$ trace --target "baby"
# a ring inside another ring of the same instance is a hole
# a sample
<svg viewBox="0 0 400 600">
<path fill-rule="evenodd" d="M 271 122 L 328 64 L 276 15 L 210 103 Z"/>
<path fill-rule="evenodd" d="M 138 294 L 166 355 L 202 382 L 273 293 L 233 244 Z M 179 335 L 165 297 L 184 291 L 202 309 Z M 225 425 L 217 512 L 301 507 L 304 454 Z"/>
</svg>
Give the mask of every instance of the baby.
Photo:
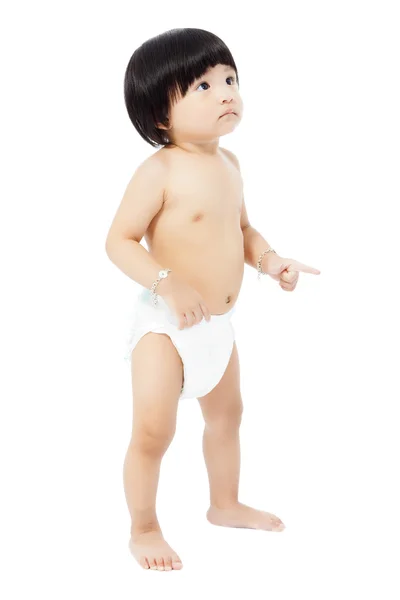
<svg viewBox="0 0 400 600">
<path fill-rule="evenodd" d="M 184 28 L 170 30 L 145 42 L 134 52 L 127 66 L 124 85 L 125 101 L 130 119 L 141 136 L 154 147 L 162 147 L 139 165 L 128 184 L 107 236 L 106 251 L 111 261 L 129 277 L 144 288 L 135 300 L 135 316 L 129 338 L 126 357 L 131 367 L 133 402 L 132 435 L 124 463 L 124 488 L 131 519 L 129 548 L 142 568 L 164 570 L 182 569 L 181 559 L 164 538 L 157 517 L 155 507 L 161 461 L 174 436 L 178 406 L 180 399 L 197 397 L 205 420 L 203 447 L 210 488 L 210 506 L 207 512 L 208 522 L 221 526 L 283 531 L 285 526 L 276 515 L 245 505 L 238 500 L 240 461 L 239 429 L 243 410 L 238 352 L 231 319 L 241 286 L 245 263 L 277 280 L 284 290 L 294 290 L 300 270 L 318 275 L 320 271 L 291 259 L 280 257 L 249 222 L 243 196 L 243 184 L 238 160 L 234 153 L 219 146 L 219 138 L 232 132 L 239 125 L 243 112 L 237 68 L 229 49 L 215 34 L 199 29 Z M 149 251 L 140 244 L 144 235 Z"/>
</svg>

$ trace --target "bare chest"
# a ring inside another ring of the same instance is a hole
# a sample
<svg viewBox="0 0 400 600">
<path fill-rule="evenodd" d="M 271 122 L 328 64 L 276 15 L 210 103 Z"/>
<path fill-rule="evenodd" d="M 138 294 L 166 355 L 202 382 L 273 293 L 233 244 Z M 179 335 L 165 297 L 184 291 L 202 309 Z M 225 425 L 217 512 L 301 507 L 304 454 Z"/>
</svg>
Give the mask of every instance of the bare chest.
<svg viewBox="0 0 400 600">
<path fill-rule="evenodd" d="M 171 160 L 165 196 L 165 207 L 189 222 L 197 222 L 203 219 L 225 219 L 231 216 L 240 214 L 243 193 L 242 186 L 242 179 L 239 171 L 227 158 L 223 157 L 213 161 L 198 161 L 191 159 L 180 159 Z"/>
</svg>

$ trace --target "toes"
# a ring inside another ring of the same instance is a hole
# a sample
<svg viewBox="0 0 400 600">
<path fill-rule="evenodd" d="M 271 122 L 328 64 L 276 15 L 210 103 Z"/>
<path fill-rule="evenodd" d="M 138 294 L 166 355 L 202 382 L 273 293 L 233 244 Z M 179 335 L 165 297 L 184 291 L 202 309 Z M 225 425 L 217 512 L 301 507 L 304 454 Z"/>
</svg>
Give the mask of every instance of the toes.
<svg viewBox="0 0 400 600">
<path fill-rule="evenodd" d="M 180 559 L 177 555 L 174 555 L 172 558 L 172 568 L 175 569 L 180 569 L 183 567 L 182 563 Z"/>
<path fill-rule="evenodd" d="M 275 515 L 271 513 L 266 513 L 271 523 L 274 528 L 279 528 L 284 527 L 284 525 L 282 521 Z"/>
<path fill-rule="evenodd" d="M 155 558 L 150 558 L 152 559 L 148 559 L 149 564 L 151 569 L 153 570 L 157 570 L 157 564 Z"/>
<path fill-rule="evenodd" d="M 274 521 L 274 526 L 278 529 L 284 529 L 285 527 L 284 523 L 279 519 L 276 518 Z"/>
<path fill-rule="evenodd" d="M 145 569 L 148 569 L 162 571 L 170 571 L 174 569 L 180 569 L 183 567 L 182 563 L 180 559 L 175 553 L 171 555 L 161 556 L 156 557 L 143 555 L 138 560 L 139 564 Z"/>
</svg>

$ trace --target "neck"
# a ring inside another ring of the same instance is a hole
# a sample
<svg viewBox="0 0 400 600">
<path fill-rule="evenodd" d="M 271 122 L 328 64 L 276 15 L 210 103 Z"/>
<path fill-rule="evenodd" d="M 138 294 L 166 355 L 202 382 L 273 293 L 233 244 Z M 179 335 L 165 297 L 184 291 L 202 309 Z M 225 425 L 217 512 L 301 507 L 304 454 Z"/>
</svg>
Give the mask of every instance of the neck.
<svg viewBox="0 0 400 600">
<path fill-rule="evenodd" d="M 204 142 L 199 143 L 195 142 L 174 142 L 172 147 L 178 148 L 187 153 L 192 154 L 208 156 L 220 156 L 219 140 L 217 139 L 216 141 Z"/>
</svg>

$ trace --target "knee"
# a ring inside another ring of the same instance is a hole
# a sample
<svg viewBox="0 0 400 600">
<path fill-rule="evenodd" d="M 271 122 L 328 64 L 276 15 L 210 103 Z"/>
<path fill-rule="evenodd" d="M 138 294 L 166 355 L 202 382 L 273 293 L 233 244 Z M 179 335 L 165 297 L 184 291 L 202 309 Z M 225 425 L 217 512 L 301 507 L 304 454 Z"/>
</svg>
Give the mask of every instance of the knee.
<svg viewBox="0 0 400 600">
<path fill-rule="evenodd" d="M 135 427 L 132 435 L 131 446 L 140 451 L 147 454 L 157 456 L 163 455 L 168 448 L 175 434 L 175 428 L 166 426 L 165 424 L 147 423 Z"/>
<path fill-rule="evenodd" d="M 243 407 L 241 403 L 235 404 L 235 406 L 208 417 L 206 420 L 206 425 L 207 429 L 219 435 L 225 435 L 239 429 L 242 421 Z"/>
</svg>

